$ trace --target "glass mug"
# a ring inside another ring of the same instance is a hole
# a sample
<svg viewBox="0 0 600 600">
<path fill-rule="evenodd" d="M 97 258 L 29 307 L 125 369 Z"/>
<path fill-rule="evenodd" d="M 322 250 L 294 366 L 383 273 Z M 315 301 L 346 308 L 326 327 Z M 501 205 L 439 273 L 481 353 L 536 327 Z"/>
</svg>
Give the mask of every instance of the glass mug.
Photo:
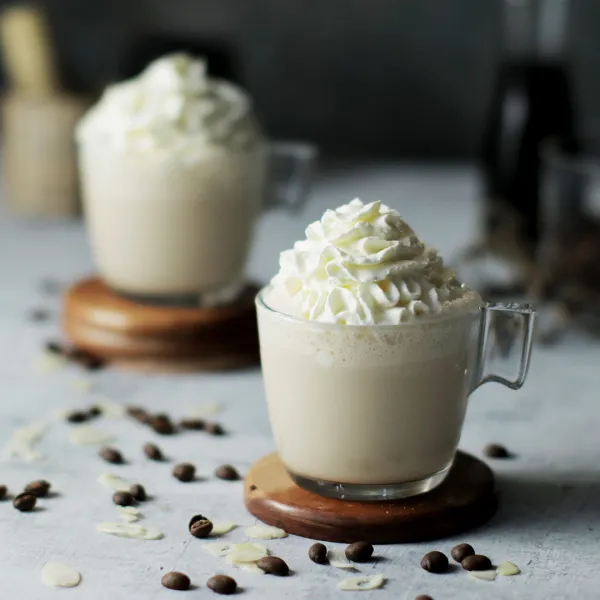
<svg viewBox="0 0 600 600">
<path fill-rule="evenodd" d="M 176 305 L 218 304 L 232 300 L 244 285 L 244 269 L 255 220 L 264 208 L 275 206 L 297 208 L 306 202 L 314 173 L 317 151 L 314 146 L 304 143 L 265 143 L 246 153 L 223 152 L 189 165 L 167 158 L 155 160 L 150 156 L 128 155 L 101 142 L 81 142 L 78 152 L 84 212 L 95 260 L 102 278 L 113 290 L 138 301 Z"/>
<path fill-rule="evenodd" d="M 459 441 L 469 394 L 484 383 L 495 381 L 514 389 L 521 388 L 529 367 L 535 311 L 527 304 L 483 304 L 479 308 L 400 325 L 350 326 L 307 321 L 283 314 L 270 307 L 266 301 L 269 287 L 256 296 L 262 368 L 270 420 L 279 456 L 293 480 L 302 487 L 319 495 L 348 500 L 393 500 L 427 492 L 442 483 L 451 468 Z"/>
</svg>

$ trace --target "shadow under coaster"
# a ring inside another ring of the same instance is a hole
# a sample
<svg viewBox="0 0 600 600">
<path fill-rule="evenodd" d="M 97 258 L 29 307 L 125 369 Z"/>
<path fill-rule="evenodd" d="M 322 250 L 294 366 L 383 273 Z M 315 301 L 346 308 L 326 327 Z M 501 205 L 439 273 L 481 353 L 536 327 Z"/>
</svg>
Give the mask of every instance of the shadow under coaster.
<svg viewBox="0 0 600 600">
<path fill-rule="evenodd" d="M 249 284 L 238 300 L 228 305 L 210 308 L 159 306 L 135 302 L 116 294 L 97 277 L 82 280 L 69 288 L 64 297 L 63 328 L 70 341 L 77 347 L 103 359 L 116 366 L 134 370 L 163 372 L 221 370 L 249 367 L 259 364 L 259 349 L 254 298 L 258 288 Z"/>
<path fill-rule="evenodd" d="M 293 482 L 276 453 L 265 456 L 253 465 L 245 479 L 245 504 L 250 513 L 267 524 L 279 527 L 291 534 L 318 540 L 348 543 L 365 540 L 375 544 L 418 542 L 438 539 L 467 531 L 488 521 L 495 513 L 498 506 L 494 476 L 490 468 L 479 459 L 459 451 L 449 475 L 440 486 L 428 493 L 401 500 L 382 502 L 352 502 L 318 496 L 299 487 Z"/>
</svg>

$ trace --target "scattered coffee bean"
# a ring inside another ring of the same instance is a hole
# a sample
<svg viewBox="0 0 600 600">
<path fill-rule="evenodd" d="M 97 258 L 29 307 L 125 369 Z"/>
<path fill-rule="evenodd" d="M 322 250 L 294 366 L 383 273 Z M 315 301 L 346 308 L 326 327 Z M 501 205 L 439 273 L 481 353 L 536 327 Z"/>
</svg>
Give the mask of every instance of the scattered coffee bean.
<svg viewBox="0 0 600 600">
<path fill-rule="evenodd" d="M 145 410 L 140 407 L 131 406 L 126 409 L 127 414 L 135 419 L 139 422 L 143 424 L 149 424 L 151 416 Z"/>
<path fill-rule="evenodd" d="M 195 476 L 195 466 L 189 463 L 181 463 L 174 466 L 172 473 L 174 477 L 183 482 L 189 482 L 193 480 Z"/>
<path fill-rule="evenodd" d="M 240 476 L 237 470 L 231 465 L 225 464 L 217 468 L 214 473 L 217 478 L 229 481 L 239 480 Z"/>
<path fill-rule="evenodd" d="M 35 322 L 44 322 L 49 320 L 51 315 L 50 311 L 46 309 L 42 308 L 34 308 L 29 311 L 28 316 L 28 320 Z"/>
<path fill-rule="evenodd" d="M 67 352 L 63 345 L 59 342 L 55 341 L 49 341 L 45 343 L 45 347 L 46 351 L 52 354 L 63 356 L 66 356 Z"/>
<path fill-rule="evenodd" d="M 486 457 L 493 458 L 509 458 L 510 454 L 508 450 L 503 446 L 499 444 L 488 444 L 483 448 L 483 453 Z"/>
<path fill-rule="evenodd" d="M 318 564 L 328 564 L 327 549 L 325 545 L 321 543 L 315 543 L 309 548 L 308 555 L 310 559 L 314 562 Z"/>
<path fill-rule="evenodd" d="M 213 435 L 224 435 L 225 432 L 223 426 L 218 423 L 206 423 L 205 426 L 205 431 L 210 434 Z"/>
<path fill-rule="evenodd" d="M 74 362 L 90 371 L 98 370 L 106 366 L 106 362 L 105 360 L 82 349 L 74 348 L 69 352 L 68 357 Z"/>
<path fill-rule="evenodd" d="M 169 589 L 173 590 L 184 591 L 189 589 L 191 582 L 189 577 L 185 574 L 180 572 L 173 571 L 168 573 L 167 573 L 161 578 L 161 582 L 163 586 Z"/>
<path fill-rule="evenodd" d="M 438 551 L 432 551 L 426 554 L 425 554 L 421 562 L 421 567 L 426 570 L 432 573 L 442 573 L 447 571 L 448 567 L 448 560 L 446 556 L 442 553 Z"/>
<path fill-rule="evenodd" d="M 4 485 L 0 485 L 0 501 L 5 499 L 8 491 L 7 486 Z"/>
<path fill-rule="evenodd" d="M 103 447 L 99 452 L 99 456 L 104 460 L 109 463 L 114 464 L 123 464 L 124 460 L 121 452 L 114 448 L 110 447 Z"/>
<path fill-rule="evenodd" d="M 434 600 L 431 596 L 427 595 L 420 595 L 416 597 L 415 600 Z"/>
<path fill-rule="evenodd" d="M 373 554 L 374 548 L 370 543 L 364 541 L 360 541 L 348 545 L 345 551 L 345 554 L 348 559 L 354 562 L 365 562 L 369 561 Z"/>
<path fill-rule="evenodd" d="M 280 576 L 287 576 L 289 573 L 289 568 L 285 561 L 278 557 L 274 556 L 269 556 L 261 558 L 257 561 L 256 565 L 266 573 L 275 575 Z"/>
<path fill-rule="evenodd" d="M 199 514 L 192 517 L 189 523 L 189 530 L 192 536 L 199 538 L 206 538 L 211 532 L 213 528 L 213 523 L 208 519 L 202 515 Z"/>
<path fill-rule="evenodd" d="M 96 418 L 102 415 L 102 410 L 99 406 L 95 405 L 89 409 L 89 413 L 87 413 L 91 416 L 89 417 Z"/>
<path fill-rule="evenodd" d="M 462 568 L 469 571 L 483 571 L 491 569 L 492 565 L 490 560 L 487 556 L 475 554 L 465 557 L 461 563 Z"/>
<path fill-rule="evenodd" d="M 25 493 L 30 494 L 38 498 L 47 497 L 50 491 L 51 485 L 48 481 L 42 480 L 38 480 L 29 483 L 25 486 L 24 491 Z"/>
<path fill-rule="evenodd" d="M 22 512 L 27 512 L 32 511 L 35 507 L 37 501 L 37 497 L 32 494 L 28 493 L 22 493 L 13 498 L 13 507 Z"/>
<path fill-rule="evenodd" d="M 205 429 L 205 421 L 201 419 L 185 418 L 180 421 L 180 427 L 183 429 L 199 431 Z"/>
<path fill-rule="evenodd" d="M 472 546 L 466 543 L 462 543 L 453 547 L 451 551 L 451 555 L 454 560 L 460 563 L 467 557 L 476 554 Z"/>
<path fill-rule="evenodd" d="M 67 414 L 66 419 L 69 423 L 82 423 L 88 421 L 90 418 L 90 413 L 82 411 L 73 411 Z"/>
<path fill-rule="evenodd" d="M 118 491 L 113 494 L 113 500 L 114 504 L 121 506 L 134 506 L 137 502 L 131 493 L 124 491 Z"/>
<path fill-rule="evenodd" d="M 143 446 L 144 453 L 150 460 L 159 461 L 164 460 L 164 456 L 162 452 L 159 447 L 152 443 L 148 443 Z"/>
<path fill-rule="evenodd" d="M 228 576 L 224 575 L 216 575 L 211 577 L 207 581 L 207 587 L 213 591 L 219 594 L 228 595 L 234 594 L 237 589 L 237 585 L 236 581 L 232 578 Z"/>
<path fill-rule="evenodd" d="M 145 488 L 140 484 L 133 484 L 130 488 L 129 492 L 136 501 L 144 502 L 147 498 L 147 494 Z"/>
<path fill-rule="evenodd" d="M 157 433 L 163 435 L 170 435 L 175 433 L 175 428 L 171 420 L 168 416 L 163 414 L 152 416 L 149 423 L 152 429 Z"/>
</svg>

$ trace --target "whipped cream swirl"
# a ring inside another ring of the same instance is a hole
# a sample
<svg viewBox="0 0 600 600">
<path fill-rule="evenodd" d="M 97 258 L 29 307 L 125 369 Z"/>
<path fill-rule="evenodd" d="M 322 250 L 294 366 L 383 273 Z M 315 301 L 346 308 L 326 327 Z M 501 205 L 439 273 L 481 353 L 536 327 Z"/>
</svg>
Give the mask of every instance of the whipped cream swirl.
<svg viewBox="0 0 600 600">
<path fill-rule="evenodd" d="M 252 148 L 262 137 L 247 95 L 232 83 L 207 76 L 205 61 L 183 54 L 172 54 L 154 61 L 136 78 L 110 86 L 105 91 L 101 99 L 81 120 L 76 131 L 78 141 L 83 142 L 89 139 L 101 139 L 121 149 L 139 152 L 157 152 L 194 161 L 209 153 L 225 150 L 244 151 Z"/>
<path fill-rule="evenodd" d="M 335 210 L 327 210 L 320 220 L 308 226 L 305 239 L 296 243 L 293 248 L 282 253 L 280 259 L 280 270 L 271 283 L 273 297 L 279 308 L 297 317 L 323 322 L 354 325 L 373 324 L 397 324 L 413 320 L 424 315 L 439 313 L 456 300 L 470 293 L 476 295 L 457 281 L 454 271 L 445 267 L 437 251 L 423 244 L 396 211 L 378 201 L 366 204 L 358 198 Z"/>
</svg>

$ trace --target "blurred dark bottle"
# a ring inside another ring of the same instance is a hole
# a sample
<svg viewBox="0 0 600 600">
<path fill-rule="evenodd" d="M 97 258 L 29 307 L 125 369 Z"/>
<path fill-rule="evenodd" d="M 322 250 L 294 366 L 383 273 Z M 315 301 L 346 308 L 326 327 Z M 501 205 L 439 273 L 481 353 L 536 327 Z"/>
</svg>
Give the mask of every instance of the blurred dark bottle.
<svg viewBox="0 0 600 600">
<path fill-rule="evenodd" d="M 483 191 L 486 201 L 515 211 L 519 216 L 518 232 L 524 250 L 532 256 L 540 239 L 541 182 L 541 150 L 549 141 L 567 153 L 577 153 L 577 126 L 569 66 L 563 52 L 568 10 L 568 0 L 503 0 L 504 44 L 502 58 L 498 68 L 484 134 L 483 151 Z M 488 230 L 496 226 L 493 218 L 484 225 Z"/>
</svg>

